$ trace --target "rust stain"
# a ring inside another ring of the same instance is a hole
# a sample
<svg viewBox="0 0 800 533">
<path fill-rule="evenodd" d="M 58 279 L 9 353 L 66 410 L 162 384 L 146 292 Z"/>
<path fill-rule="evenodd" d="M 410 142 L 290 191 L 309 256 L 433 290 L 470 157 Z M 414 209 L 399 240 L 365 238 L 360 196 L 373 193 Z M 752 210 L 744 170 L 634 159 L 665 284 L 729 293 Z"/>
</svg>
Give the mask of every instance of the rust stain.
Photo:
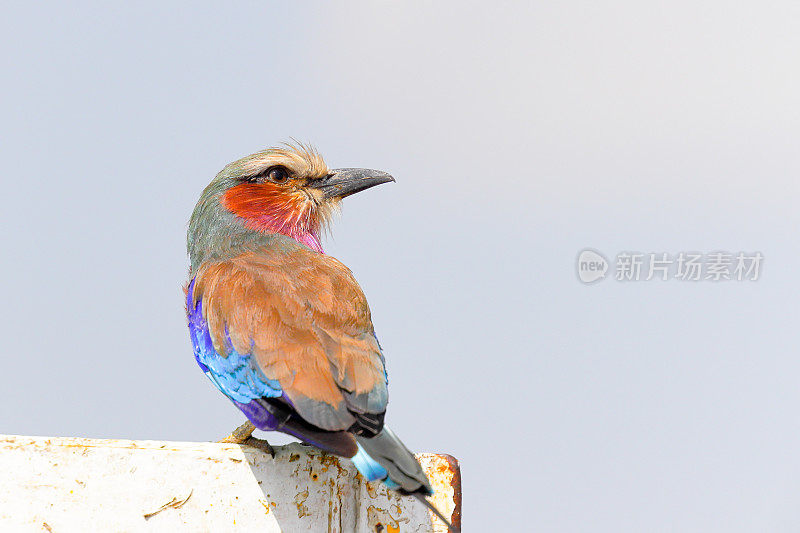
<svg viewBox="0 0 800 533">
<path fill-rule="evenodd" d="M 327 472 L 331 466 L 335 466 L 337 469 L 339 475 L 342 476 L 347 473 L 347 469 L 342 466 L 339 458 L 333 455 L 324 453 L 318 456 L 319 463 L 322 465 L 321 472 Z"/>
<path fill-rule="evenodd" d="M 367 521 L 369 529 L 377 533 L 383 532 L 390 533 L 400 533 L 400 522 L 408 523 L 410 519 L 404 518 L 394 517 L 389 511 L 370 504 L 367 510 Z"/>
<path fill-rule="evenodd" d="M 392 523 L 393 519 L 386 510 L 377 507 L 371 504 L 367 509 L 367 515 L 368 525 L 371 530 L 377 533 L 381 533 L 389 529 L 390 526 L 399 529 L 399 526 L 396 522 Z"/>
<path fill-rule="evenodd" d="M 288 460 L 288 462 L 294 462 L 300 459 L 300 458 L 299 454 L 292 453 L 294 454 L 291 454 Z"/>
<path fill-rule="evenodd" d="M 374 499 L 379 496 L 380 487 L 381 487 L 380 483 L 370 482 L 365 482 L 365 487 L 370 497 Z"/>
<path fill-rule="evenodd" d="M 453 489 L 454 510 L 451 516 L 451 521 L 453 526 L 460 529 L 462 520 L 462 484 L 460 466 L 456 458 L 447 454 L 440 454 L 440 457 L 444 458 L 447 464 L 447 472 L 452 473 L 452 477 L 450 484 Z"/>
<path fill-rule="evenodd" d="M 462 520 L 462 486 L 460 468 L 457 460 L 452 456 L 445 454 L 430 454 L 425 453 L 416 455 L 430 479 L 434 489 L 434 494 L 430 501 L 432 505 L 444 514 L 454 526 L 460 528 Z"/>
<path fill-rule="evenodd" d="M 443 453 L 437 455 L 439 458 L 444 459 L 444 463 L 439 463 L 436 468 L 437 477 L 445 480 L 449 479 L 450 486 L 453 490 L 453 513 L 449 518 L 454 527 L 461 529 L 461 468 L 458 463 L 458 459 L 450 455 Z"/>
<path fill-rule="evenodd" d="M 298 514 L 298 518 L 302 518 L 304 516 L 310 516 L 308 508 L 305 503 L 309 496 L 309 492 L 307 489 L 295 495 L 294 502 L 297 508 Z"/>
</svg>

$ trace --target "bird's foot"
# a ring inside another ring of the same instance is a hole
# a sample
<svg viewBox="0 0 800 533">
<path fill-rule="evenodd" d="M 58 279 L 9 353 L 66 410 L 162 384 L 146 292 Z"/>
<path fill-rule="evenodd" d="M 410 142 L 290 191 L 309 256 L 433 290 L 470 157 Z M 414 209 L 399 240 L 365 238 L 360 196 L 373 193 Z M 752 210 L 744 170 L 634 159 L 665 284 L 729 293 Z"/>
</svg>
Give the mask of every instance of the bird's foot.
<svg viewBox="0 0 800 533">
<path fill-rule="evenodd" d="M 265 440 L 252 437 L 252 434 L 256 428 L 252 423 L 248 421 L 234 430 L 231 434 L 219 441 L 219 443 L 228 443 L 251 446 L 267 453 L 274 458 L 275 455 L 274 450 L 270 444 Z"/>
<path fill-rule="evenodd" d="M 256 427 L 249 421 L 237 428 L 228 436 L 216 442 L 225 443 L 242 444 L 250 438 Z"/>
<path fill-rule="evenodd" d="M 244 444 L 258 449 L 268 454 L 274 458 L 275 454 L 274 450 L 267 440 L 250 437 L 244 443 Z"/>
</svg>

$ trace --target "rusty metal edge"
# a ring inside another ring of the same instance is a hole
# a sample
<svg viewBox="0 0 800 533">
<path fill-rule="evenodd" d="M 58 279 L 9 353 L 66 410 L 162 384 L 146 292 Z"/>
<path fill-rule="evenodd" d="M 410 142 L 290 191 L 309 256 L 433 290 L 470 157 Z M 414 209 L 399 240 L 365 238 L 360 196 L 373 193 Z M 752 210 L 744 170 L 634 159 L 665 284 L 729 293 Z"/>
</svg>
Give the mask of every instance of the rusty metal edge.
<svg viewBox="0 0 800 533">
<path fill-rule="evenodd" d="M 446 454 L 438 454 L 447 461 L 449 469 L 453 472 L 451 486 L 453 489 L 453 494 L 454 508 L 451 517 L 451 521 L 452 525 L 460 530 L 462 523 L 462 483 L 460 466 L 458 460 L 453 456 Z"/>
</svg>

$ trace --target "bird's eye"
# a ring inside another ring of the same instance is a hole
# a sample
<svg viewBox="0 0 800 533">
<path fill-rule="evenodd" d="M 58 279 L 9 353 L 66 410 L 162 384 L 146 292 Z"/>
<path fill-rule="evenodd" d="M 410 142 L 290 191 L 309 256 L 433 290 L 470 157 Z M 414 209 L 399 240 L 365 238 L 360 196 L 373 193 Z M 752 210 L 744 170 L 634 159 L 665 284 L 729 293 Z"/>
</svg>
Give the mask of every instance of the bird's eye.
<svg viewBox="0 0 800 533">
<path fill-rule="evenodd" d="M 267 169 L 266 176 L 269 181 L 279 184 L 284 183 L 288 180 L 289 176 L 287 169 L 281 166 L 277 166 Z"/>
</svg>

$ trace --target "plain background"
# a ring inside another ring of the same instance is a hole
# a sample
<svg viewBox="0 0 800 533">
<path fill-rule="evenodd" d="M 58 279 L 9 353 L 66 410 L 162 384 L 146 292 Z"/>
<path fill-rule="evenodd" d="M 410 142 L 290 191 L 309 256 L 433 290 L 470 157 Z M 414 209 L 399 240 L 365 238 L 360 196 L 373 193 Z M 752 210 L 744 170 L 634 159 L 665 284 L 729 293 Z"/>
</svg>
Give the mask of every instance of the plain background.
<svg viewBox="0 0 800 533">
<path fill-rule="evenodd" d="M 0 433 L 148 439 L 215 440 L 242 419 L 201 374 L 192 358 L 183 309 L 186 222 L 202 188 L 228 161 L 292 137 L 315 144 L 332 167 L 361 166 L 389 170 L 398 181 L 348 199 L 325 249 L 351 267 L 367 294 L 388 362 L 391 397 L 388 422 L 413 450 L 449 452 L 462 460 L 466 531 L 797 531 L 800 527 L 800 363 L 798 341 L 800 78 L 800 7 L 794 2 L 667 2 L 432 3 L 258 3 L 222 4 L 145 2 L 121 8 L 101 3 L 8 3 L 0 22 L 2 207 L 0 211 L 2 380 L 0 391 Z M 605 252 L 761 251 L 766 259 L 758 282 L 603 282 L 587 287 L 576 280 L 575 257 L 584 246 Z"/>
</svg>

